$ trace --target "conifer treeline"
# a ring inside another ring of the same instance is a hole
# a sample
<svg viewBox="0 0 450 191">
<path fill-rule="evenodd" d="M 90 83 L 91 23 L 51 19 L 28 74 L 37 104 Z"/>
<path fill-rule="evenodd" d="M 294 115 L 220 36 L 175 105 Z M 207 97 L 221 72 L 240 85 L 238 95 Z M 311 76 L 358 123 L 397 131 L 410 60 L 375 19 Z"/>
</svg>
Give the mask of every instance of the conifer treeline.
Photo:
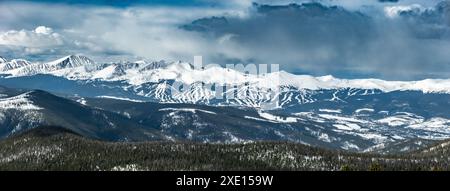
<svg viewBox="0 0 450 191">
<path fill-rule="evenodd" d="M 333 151 L 294 143 L 264 142 L 244 144 L 218 144 L 184 143 L 153 142 L 139 143 L 112 143 L 85 139 L 74 135 L 64 133 L 45 137 L 25 136 L 11 138 L 0 142 L 0 170 L 347 170 L 368 170 L 372 171 L 385 170 L 450 170 L 449 164 L 450 158 L 448 147 L 437 147 L 427 153 L 421 152 L 399 155 L 383 155 L 354 153 Z"/>
</svg>

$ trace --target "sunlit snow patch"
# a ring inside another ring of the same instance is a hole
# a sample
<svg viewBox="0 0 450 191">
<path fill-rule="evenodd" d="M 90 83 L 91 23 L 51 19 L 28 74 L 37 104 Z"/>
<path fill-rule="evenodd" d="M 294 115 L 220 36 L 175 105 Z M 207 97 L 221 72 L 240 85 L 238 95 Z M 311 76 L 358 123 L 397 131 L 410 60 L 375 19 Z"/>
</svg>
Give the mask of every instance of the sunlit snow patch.
<svg viewBox="0 0 450 191">
<path fill-rule="evenodd" d="M 19 110 L 38 110 L 43 109 L 35 105 L 34 104 L 29 98 L 29 93 L 25 93 L 17 96 L 6 98 L 0 98 L 0 110 L 14 109 Z"/>
<path fill-rule="evenodd" d="M 273 115 L 269 113 L 263 112 L 262 113 L 261 111 L 257 113 L 263 118 L 269 120 L 273 122 L 284 123 L 295 123 L 297 122 L 297 118 L 291 117 L 284 117 Z"/>
<path fill-rule="evenodd" d="M 180 111 L 187 112 L 196 113 L 198 111 L 210 114 L 217 114 L 214 112 L 200 109 L 188 108 L 162 108 L 164 109 L 159 109 L 159 111 Z"/>
</svg>

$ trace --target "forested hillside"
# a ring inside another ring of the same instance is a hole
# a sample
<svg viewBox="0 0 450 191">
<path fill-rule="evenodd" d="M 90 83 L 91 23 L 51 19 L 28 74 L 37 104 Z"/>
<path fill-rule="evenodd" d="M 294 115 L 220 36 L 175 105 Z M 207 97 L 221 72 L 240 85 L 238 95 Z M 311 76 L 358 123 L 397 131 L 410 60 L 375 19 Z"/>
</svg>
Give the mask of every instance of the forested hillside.
<svg viewBox="0 0 450 191">
<path fill-rule="evenodd" d="M 84 138 L 70 131 L 57 127 L 40 127 L 20 135 L 9 138 L 0 142 L 0 170 L 371 170 L 449 170 L 448 144 L 437 146 L 428 151 L 399 155 L 382 155 L 358 154 L 326 150 L 299 144 L 279 142 L 263 142 L 243 144 L 217 144 L 158 142 L 126 143 L 98 141 Z"/>
</svg>

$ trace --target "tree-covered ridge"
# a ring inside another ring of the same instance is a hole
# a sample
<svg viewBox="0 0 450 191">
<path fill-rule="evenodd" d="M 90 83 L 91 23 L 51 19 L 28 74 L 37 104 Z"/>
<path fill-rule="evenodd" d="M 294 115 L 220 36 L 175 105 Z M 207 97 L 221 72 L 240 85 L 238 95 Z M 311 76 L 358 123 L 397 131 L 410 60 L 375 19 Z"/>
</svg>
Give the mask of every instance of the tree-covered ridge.
<svg viewBox="0 0 450 191">
<path fill-rule="evenodd" d="M 38 128 L 21 135 L 9 138 L 0 142 L 0 170 L 323 170 L 327 171 L 344 170 L 449 170 L 448 145 L 438 146 L 430 152 L 423 151 L 415 153 L 400 155 L 381 155 L 359 154 L 321 149 L 300 144 L 280 142 L 262 142 L 243 144 L 208 144 L 184 142 L 151 142 L 133 143 L 105 142 L 83 138 L 69 131 L 52 128 Z"/>
</svg>

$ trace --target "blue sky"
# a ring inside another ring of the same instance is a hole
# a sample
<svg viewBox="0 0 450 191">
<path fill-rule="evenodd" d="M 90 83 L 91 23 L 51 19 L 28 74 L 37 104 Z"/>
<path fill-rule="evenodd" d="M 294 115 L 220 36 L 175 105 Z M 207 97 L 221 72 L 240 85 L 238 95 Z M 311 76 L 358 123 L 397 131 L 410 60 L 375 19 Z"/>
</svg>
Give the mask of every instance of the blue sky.
<svg viewBox="0 0 450 191">
<path fill-rule="evenodd" d="M 404 80 L 430 78 L 450 78 L 450 25 L 449 6 L 440 0 L 400 0 L 396 2 L 380 2 L 376 0 L 320 0 L 313 3 L 307 0 L 229 0 L 225 1 L 199 0 L 184 1 L 178 0 L 99 1 L 51 0 L 36 1 L 32 0 L 14 1 L 7 0 L 0 3 L 0 55 L 9 58 L 24 58 L 37 61 L 46 61 L 69 54 L 84 54 L 100 62 L 146 58 L 152 60 L 179 60 L 192 61 L 194 55 L 202 55 L 205 61 L 222 64 L 235 63 L 251 63 L 280 64 L 281 68 L 290 72 L 317 75 L 333 75 L 344 78 L 369 77 L 398 80 Z"/>
</svg>

